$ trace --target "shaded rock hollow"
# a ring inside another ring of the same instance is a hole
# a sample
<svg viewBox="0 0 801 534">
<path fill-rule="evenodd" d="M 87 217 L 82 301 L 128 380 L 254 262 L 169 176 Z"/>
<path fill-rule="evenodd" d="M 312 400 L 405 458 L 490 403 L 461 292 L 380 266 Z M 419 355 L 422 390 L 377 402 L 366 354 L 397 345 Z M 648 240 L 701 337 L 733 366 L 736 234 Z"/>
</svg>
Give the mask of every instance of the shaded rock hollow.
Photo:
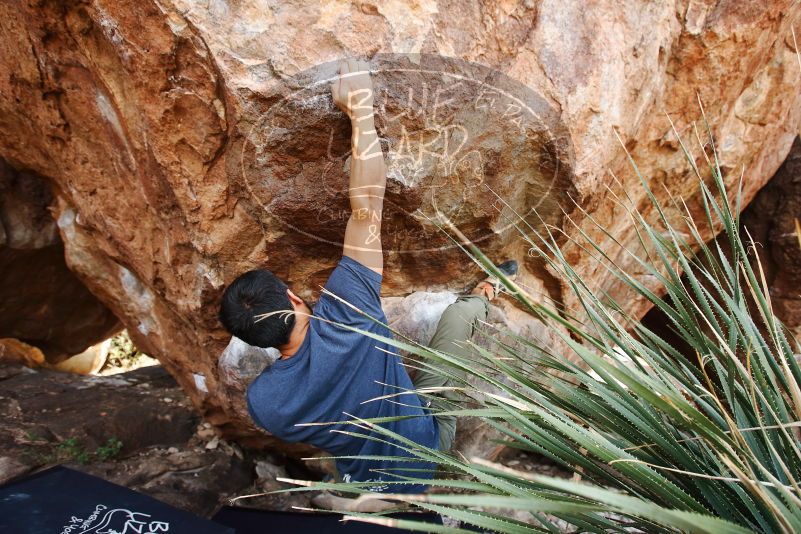
<svg viewBox="0 0 801 534">
<path fill-rule="evenodd" d="M 247 269 L 267 265 L 307 298 L 323 283 L 340 254 L 349 133 L 346 119 L 332 106 L 324 81 L 340 57 L 369 56 L 379 91 L 379 123 L 390 168 L 385 246 L 387 250 L 385 293 L 390 296 L 426 289 L 460 290 L 477 271 L 427 218 L 443 212 L 490 254 L 524 259 L 522 280 L 533 292 L 571 305 L 571 297 L 526 249 L 507 224 L 512 209 L 536 226 L 542 221 L 566 227 L 560 210 L 572 211 L 577 223 L 592 232 L 592 226 L 573 211 L 575 201 L 591 213 L 626 247 L 637 239 L 605 187 L 625 188 L 637 203 L 645 205 L 616 133 L 660 194 L 679 194 L 695 209 L 694 180 L 664 113 L 669 114 L 681 135 L 691 137 L 702 100 L 730 184 L 743 175 L 745 200 L 750 200 L 782 163 L 798 130 L 801 114 L 801 78 L 789 31 L 801 8 L 791 0 L 645 2 L 632 0 L 619 4 L 547 1 L 500 4 L 466 1 L 317 3 L 291 2 L 76 1 L 8 2 L 0 5 L 0 155 L 14 167 L 47 177 L 56 192 L 55 209 L 69 267 L 123 322 L 140 348 L 160 359 L 211 423 L 250 443 L 270 443 L 241 414 L 241 392 L 221 382 L 217 362 L 230 338 L 216 321 L 216 306 L 225 284 Z M 647 310 L 577 248 L 567 246 L 567 255 L 589 283 L 624 301 L 635 316 Z M 628 265 L 624 253 L 602 238 L 613 257 Z M 496 91 L 482 100 L 482 87 Z"/>
<path fill-rule="evenodd" d="M 748 236 L 754 240 L 766 281 L 770 289 L 769 293 L 775 313 L 799 340 L 801 337 L 801 254 L 801 162 L 801 136 L 795 141 L 787 159 L 766 187 L 762 189 L 744 212 L 742 218 L 742 224 L 748 231 Z"/>
<path fill-rule="evenodd" d="M 41 350 L 41 359 L 54 365 L 119 331 L 119 322 L 110 310 L 95 298 L 64 263 L 64 247 L 59 235 L 56 224 L 48 210 L 53 201 L 50 186 L 42 177 L 33 173 L 18 172 L 0 159 L 0 357 L 9 356 L 4 349 L 10 348 L 3 342 L 24 346 L 24 343 L 31 343 Z M 22 339 L 23 345 L 13 342 Z"/>
</svg>

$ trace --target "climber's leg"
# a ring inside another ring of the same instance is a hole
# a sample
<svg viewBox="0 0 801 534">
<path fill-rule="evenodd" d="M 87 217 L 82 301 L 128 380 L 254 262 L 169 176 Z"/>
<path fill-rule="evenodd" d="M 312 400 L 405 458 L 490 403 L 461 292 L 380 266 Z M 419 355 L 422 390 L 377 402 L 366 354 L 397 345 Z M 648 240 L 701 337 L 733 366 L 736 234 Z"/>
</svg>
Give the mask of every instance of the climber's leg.
<svg viewBox="0 0 801 534">
<path fill-rule="evenodd" d="M 489 311 L 489 302 L 485 294 L 474 294 L 460 297 L 443 312 L 434 335 L 429 344 L 432 349 L 468 358 L 472 349 L 464 342 L 470 339 L 478 322 L 486 319 Z M 443 451 L 449 450 L 453 443 L 456 427 L 456 416 L 440 416 L 436 415 L 439 429 L 439 449 Z M 457 386 L 450 379 L 420 368 L 417 373 L 414 382 L 415 389 Z M 448 408 L 448 403 L 435 398 L 429 405 L 436 411 Z M 436 395 L 453 400 L 459 398 L 457 394 L 447 391 Z M 427 398 L 421 398 L 424 404 L 428 403 Z M 457 372 L 452 368 L 448 368 L 452 372 Z"/>
<path fill-rule="evenodd" d="M 475 287 L 470 295 L 460 297 L 443 312 L 434 335 L 429 344 L 432 349 L 466 358 L 470 358 L 473 348 L 466 343 L 472 336 L 479 321 L 485 321 L 489 312 L 489 302 L 504 290 L 503 285 L 497 277 L 489 276 Z M 439 430 L 439 450 L 448 451 L 453 444 L 456 428 L 456 416 L 435 415 Z M 422 369 L 418 369 L 413 383 L 417 389 L 455 386 L 460 385 L 453 380 Z M 440 398 L 432 400 L 428 406 L 438 411 L 449 407 L 449 403 L 444 400 L 458 400 L 461 395 L 452 391 L 444 391 L 438 394 Z M 510 280 L 515 280 L 518 270 L 518 261 L 509 260 L 497 265 L 497 269 Z M 461 376 L 459 372 L 450 368 L 451 372 Z M 425 398 L 421 398 L 424 405 L 428 404 Z"/>
</svg>

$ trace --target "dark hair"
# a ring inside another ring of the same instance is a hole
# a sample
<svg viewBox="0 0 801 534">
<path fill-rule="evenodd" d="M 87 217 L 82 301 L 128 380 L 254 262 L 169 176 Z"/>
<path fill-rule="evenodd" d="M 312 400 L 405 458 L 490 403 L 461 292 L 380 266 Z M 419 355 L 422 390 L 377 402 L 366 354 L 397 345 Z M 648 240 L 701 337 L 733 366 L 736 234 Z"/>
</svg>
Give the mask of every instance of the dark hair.
<svg viewBox="0 0 801 534">
<path fill-rule="evenodd" d="M 230 333 L 250 345 L 266 348 L 279 346 L 285 344 L 295 323 L 295 315 L 279 313 L 262 319 L 256 322 L 256 316 L 280 310 L 293 310 L 292 304 L 287 295 L 288 286 L 271 272 L 265 269 L 247 271 L 234 280 L 226 289 L 223 295 L 218 319 Z"/>
</svg>

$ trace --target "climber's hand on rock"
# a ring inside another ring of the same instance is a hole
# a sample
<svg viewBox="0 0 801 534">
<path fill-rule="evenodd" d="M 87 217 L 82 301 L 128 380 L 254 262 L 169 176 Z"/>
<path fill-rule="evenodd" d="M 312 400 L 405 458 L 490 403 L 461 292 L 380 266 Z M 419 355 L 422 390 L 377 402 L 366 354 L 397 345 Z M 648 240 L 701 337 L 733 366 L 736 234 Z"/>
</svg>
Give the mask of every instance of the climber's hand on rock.
<svg viewBox="0 0 801 534">
<path fill-rule="evenodd" d="M 374 99 L 372 83 L 367 62 L 353 59 L 348 59 L 340 64 L 339 74 L 331 86 L 334 103 L 353 120 L 357 120 L 371 116 L 373 112 L 373 103 Z"/>
</svg>

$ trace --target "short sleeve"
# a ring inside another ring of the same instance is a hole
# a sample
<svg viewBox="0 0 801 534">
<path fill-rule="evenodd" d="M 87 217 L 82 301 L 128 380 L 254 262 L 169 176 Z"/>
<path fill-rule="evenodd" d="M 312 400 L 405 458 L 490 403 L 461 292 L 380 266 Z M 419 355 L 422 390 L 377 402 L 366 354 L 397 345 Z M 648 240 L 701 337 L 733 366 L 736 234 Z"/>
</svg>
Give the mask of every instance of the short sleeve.
<svg viewBox="0 0 801 534">
<path fill-rule="evenodd" d="M 381 305 L 380 295 L 382 276 L 359 262 L 347 256 L 343 256 L 326 283 L 325 289 L 374 318 L 384 322 L 386 321 Z M 314 311 L 317 316 L 344 324 L 353 325 L 372 323 L 372 321 L 336 298 L 323 292 L 317 306 Z"/>
</svg>

